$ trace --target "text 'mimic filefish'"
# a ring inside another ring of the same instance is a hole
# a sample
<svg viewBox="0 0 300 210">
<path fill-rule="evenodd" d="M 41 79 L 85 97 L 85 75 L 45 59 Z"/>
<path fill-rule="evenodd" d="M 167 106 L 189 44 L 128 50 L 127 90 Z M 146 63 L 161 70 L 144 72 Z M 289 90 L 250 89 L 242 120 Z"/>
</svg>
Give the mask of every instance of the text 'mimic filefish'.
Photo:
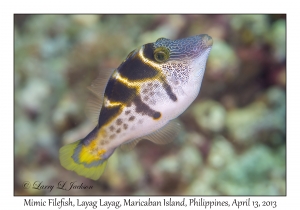
<svg viewBox="0 0 300 210">
<path fill-rule="evenodd" d="M 110 76 L 96 79 L 89 89 L 95 96 L 93 103 L 97 119 L 97 125 L 86 137 L 73 143 L 63 146 L 60 150 L 60 161 L 63 167 L 85 177 L 95 180 L 99 179 L 104 170 L 108 159 L 118 147 L 129 149 L 133 148 L 140 140 L 145 139 L 149 140 L 157 144 L 165 144 L 171 142 L 177 133 L 179 124 L 174 119 L 184 112 L 196 98 L 199 93 L 205 69 L 206 64 L 213 42 L 212 38 L 206 34 L 202 34 L 182 39 L 174 40 L 163 38 L 159 38 L 156 42 L 147 44 L 131 52 L 118 68 L 112 71 L 104 73 Z"/>
</svg>

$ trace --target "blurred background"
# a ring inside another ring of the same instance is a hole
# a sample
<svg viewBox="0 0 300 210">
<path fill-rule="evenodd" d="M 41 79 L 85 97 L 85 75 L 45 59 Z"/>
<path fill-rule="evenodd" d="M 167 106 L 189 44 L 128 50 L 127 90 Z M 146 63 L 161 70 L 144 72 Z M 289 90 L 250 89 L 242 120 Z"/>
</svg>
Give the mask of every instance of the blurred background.
<svg viewBox="0 0 300 210">
<path fill-rule="evenodd" d="M 14 15 L 14 138 L 14 195 L 286 195 L 286 15 Z M 173 142 L 167 145 L 156 145 L 148 141 L 141 141 L 132 151 L 126 152 L 118 149 L 109 160 L 106 170 L 98 181 L 89 180 L 61 167 L 58 158 L 58 151 L 61 146 L 82 138 L 90 132 L 94 125 L 84 112 L 88 95 L 87 88 L 98 75 L 100 70 L 115 68 L 125 59 L 128 53 L 146 43 L 154 42 L 161 37 L 176 39 L 203 33 L 209 34 L 214 40 L 199 96 L 189 108 L 179 117 L 183 130 Z M 40 181 L 44 185 L 57 185 L 59 181 L 75 181 L 79 185 L 93 186 L 93 189 L 68 191 L 57 189 L 50 190 L 24 189 L 23 185 L 25 181 Z"/>
</svg>

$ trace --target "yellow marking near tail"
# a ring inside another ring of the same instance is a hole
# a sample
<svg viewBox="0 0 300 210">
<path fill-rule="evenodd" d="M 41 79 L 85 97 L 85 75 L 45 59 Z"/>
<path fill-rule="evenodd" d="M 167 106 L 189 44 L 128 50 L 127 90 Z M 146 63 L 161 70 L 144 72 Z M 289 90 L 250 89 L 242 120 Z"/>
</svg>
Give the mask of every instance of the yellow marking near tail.
<svg viewBox="0 0 300 210">
<path fill-rule="evenodd" d="M 99 149 L 97 146 L 97 142 L 96 140 L 92 140 L 90 144 L 86 146 L 82 146 L 82 149 L 79 154 L 79 160 L 81 163 L 85 163 L 89 164 L 95 161 L 96 161 L 100 160 L 102 155 L 107 151 L 103 149 Z"/>
<path fill-rule="evenodd" d="M 104 149 L 97 151 L 93 154 L 92 152 L 91 154 L 91 148 L 96 148 L 96 142 L 93 143 L 88 146 L 87 147 L 83 146 L 81 152 L 80 150 L 79 156 L 78 158 L 79 162 L 75 162 L 72 156 L 74 155 L 75 150 L 78 146 L 81 140 L 80 140 L 70 144 L 66 145 L 62 147 L 59 151 L 59 157 L 61 165 L 68 170 L 75 171 L 78 175 L 86 177 L 95 180 L 99 179 L 103 172 L 104 172 L 107 162 L 107 160 L 106 160 L 98 165 L 88 167 L 84 164 L 89 164 L 100 160 L 102 155 L 106 152 Z"/>
</svg>

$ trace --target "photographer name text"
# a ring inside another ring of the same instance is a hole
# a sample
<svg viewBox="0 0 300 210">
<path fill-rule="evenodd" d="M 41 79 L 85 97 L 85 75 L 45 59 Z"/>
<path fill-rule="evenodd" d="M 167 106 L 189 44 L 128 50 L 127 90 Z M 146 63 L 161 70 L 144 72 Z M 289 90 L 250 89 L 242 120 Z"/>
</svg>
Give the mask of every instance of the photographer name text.
<svg viewBox="0 0 300 210">
<path fill-rule="evenodd" d="M 44 184 L 43 181 L 34 181 L 32 182 L 27 181 L 23 182 L 23 188 L 26 189 L 43 190 L 52 192 L 51 191 L 54 189 L 62 190 L 66 191 L 75 190 L 88 190 L 93 189 L 93 186 L 91 185 L 87 185 L 83 183 L 80 183 L 76 181 L 70 181 L 72 182 L 66 181 L 60 181 L 55 185 Z"/>
</svg>

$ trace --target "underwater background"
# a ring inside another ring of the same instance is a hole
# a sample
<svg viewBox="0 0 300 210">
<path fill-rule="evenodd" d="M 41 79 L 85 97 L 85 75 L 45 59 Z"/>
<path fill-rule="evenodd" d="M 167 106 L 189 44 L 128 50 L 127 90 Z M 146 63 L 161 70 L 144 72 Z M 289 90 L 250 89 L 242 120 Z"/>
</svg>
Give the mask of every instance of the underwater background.
<svg viewBox="0 0 300 210">
<path fill-rule="evenodd" d="M 14 15 L 14 195 L 286 195 L 286 15 L 194 15 Z M 126 152 L 118 149 L 109 160 L 105 171 L 98 181 L 89 180 L 63 168 L 59 163 L 58 152 L 61 146 L 85 137 L 92 129 L 94 125 L 87 115 L 85 109 L 89 95 L 87 88 L 98 75 L 101 70 L 117 68 L 130 52 L 144 44 L 154 42 L 161 37 L 172 39 L 182 38 L 205 33 L 213 37 L 214 43 L 208 61 L 200 93 L 191 106 L 178 118 L 183 128 L 179 136 L 169 145 L 156 145 L 149 141 L 141 141 L 132 151 Z M 58 183 L 72 183 L 84 186 L 92 186 L 92 189 L 57 189 Z M 39 186 L 54 186 L 54 189 L 35 189 Z"/>
</svg>

